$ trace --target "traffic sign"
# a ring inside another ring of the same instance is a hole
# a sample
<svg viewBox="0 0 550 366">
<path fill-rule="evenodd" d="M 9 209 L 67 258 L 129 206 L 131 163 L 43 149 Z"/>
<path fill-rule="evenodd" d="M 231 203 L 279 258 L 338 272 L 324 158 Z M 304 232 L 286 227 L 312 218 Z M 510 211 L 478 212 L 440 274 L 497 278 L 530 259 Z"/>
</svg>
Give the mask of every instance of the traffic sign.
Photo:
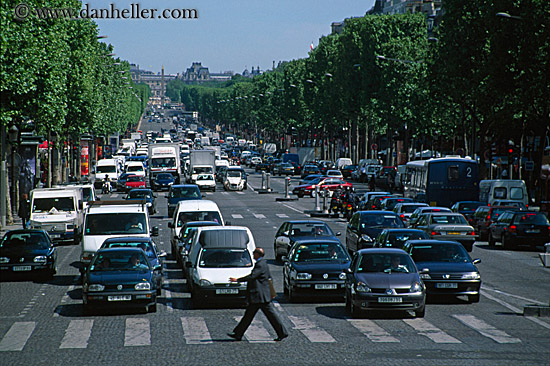
<svg viewBox="0 0 550 366">
<path fill-rule="evenodd" d="M 525 164 L 525 170 L 528 171 L 533 171 L 534 169 L 534 161 L 526 161 Z"/>
<path fill-rule="evenodd" d="M 371 145 L 371 149 L 374 150 L 378 150 L 378 145 L 374 143 L 374 144 Z"/>
</svg>

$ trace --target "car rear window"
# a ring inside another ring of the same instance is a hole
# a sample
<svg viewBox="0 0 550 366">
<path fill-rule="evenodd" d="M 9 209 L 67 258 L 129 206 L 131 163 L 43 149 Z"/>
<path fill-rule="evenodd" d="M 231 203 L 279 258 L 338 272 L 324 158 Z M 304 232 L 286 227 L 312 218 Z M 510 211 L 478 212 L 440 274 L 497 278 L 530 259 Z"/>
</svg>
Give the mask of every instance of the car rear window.
<svg viewBox="0 0 550 366">
<path fill-rule="evenodd" d="M 524 224 L 545 225 L 549 225 L 549 223 L 548 219 L 544 214 L 538 213 L 528 213 L 524 214 L 516 215 L 513 220 L 513 223 L 518 224 Z"/>
</svg>

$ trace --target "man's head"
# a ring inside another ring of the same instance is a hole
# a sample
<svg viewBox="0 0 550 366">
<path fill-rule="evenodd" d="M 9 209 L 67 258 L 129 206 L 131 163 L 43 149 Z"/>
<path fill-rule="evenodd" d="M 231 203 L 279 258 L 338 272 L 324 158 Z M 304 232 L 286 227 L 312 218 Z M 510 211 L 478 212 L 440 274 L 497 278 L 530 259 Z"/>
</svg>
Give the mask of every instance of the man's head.
<svg viewBox="0 0 550 366">
<path fill-rule="evenodd" d="M 138 265 L 140 263 L 139 256 L 137 254 L 133 254 L 130 261 L 132 265 Z"/>
<path fill-rule="evenodd" d="M 255 260 L 257 260 L 265 255 L 263 248 L 256 248 L 253 252 L 253 256 Z"/>
<path fill-rule="evenodd" d="M 394 266 L 394 267 L 400 264 L 400 257 L 398 256 L 393 256 L 391 260 L 392 262 L 392 266 Z"/>
</svg>

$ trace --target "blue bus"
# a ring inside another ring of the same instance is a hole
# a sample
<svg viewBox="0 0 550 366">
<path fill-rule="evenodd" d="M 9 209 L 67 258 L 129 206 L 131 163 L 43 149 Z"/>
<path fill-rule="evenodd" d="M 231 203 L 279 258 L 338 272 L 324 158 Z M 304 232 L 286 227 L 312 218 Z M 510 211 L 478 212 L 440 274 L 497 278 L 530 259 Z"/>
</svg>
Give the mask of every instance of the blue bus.
<svg viewBox="0 0 550 366">
<path fill-rule="evenodd" d="M 406 164 L 404 184 L 404 197 L 412 198 L 420 202 L 424 202 L 432 206 L 438 206 L 451 207 L 455 202 L 462 201 L 476 201 L 479 197 L 479 171 L 478 162 L 471 159 L 456 157 L 446 157 L 426 160 L 413 161 Z"/>
</svg>

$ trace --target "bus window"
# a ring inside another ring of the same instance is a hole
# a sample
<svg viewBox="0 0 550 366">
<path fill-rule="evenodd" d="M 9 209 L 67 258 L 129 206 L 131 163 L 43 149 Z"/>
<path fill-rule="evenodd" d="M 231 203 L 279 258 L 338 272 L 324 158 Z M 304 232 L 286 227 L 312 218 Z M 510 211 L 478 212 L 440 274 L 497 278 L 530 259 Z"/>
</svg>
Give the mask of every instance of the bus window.
<svg viewBox="0 0 550 366">
<path fill-rule="evenodd" d="M 459 180 L 459 167 L 457 166 L 449 166 L 448 169 L 448 180 L 451 181 L 455 181 Z"/>
</svg>

